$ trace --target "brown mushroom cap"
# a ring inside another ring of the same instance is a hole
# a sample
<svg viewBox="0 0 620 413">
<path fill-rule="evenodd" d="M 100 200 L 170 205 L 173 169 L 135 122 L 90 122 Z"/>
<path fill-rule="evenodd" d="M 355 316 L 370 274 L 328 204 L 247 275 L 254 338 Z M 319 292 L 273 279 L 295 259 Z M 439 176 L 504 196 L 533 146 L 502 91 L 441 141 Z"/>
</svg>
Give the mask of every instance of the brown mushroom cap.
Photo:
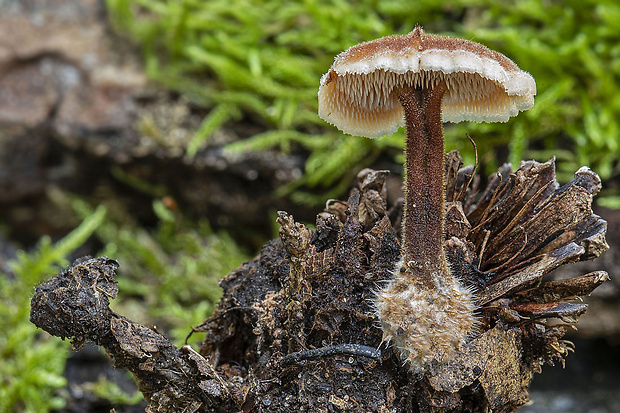
<svg viewBox="0 0 620 413">
<path fill-rule="evenodd" d="M 420 27 L 416 27 L 412 32 L 406 35 L 392 35 L 354 46 L 338 55 L 329 71 L 322 78 L 318 94 L 319 116 L 346 133 L 374 138 L 394 133 L 403 123 L 403 110 L 393 90 L 397 87 L 412 86 L 427 88 L 446 80 L 447 90 L 442 101 L 442 115 L 444 121 L 456 122 L 465 121 L 506 122 L 509 118 L 533 106 L 536 87 L 533 77 L 528 73 L 519 69 L 517 65 L 505 56 L 478 43 L 467 40 L 425 33 Z"/>
</svg>

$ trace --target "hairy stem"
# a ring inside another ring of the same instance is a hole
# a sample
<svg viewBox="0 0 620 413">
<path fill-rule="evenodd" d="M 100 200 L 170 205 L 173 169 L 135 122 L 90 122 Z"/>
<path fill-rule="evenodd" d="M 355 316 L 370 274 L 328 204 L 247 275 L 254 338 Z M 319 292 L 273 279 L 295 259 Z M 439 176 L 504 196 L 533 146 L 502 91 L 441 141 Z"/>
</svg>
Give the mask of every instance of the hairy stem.
<svg viewBox="0 0 620 413">
<path fill-rule="evenodd" d="M 402 235 L 402 259 L 405 265 L 411 261 L 420 269 L 425 269 L 420 272 L 432 278 L 431 274 L 444 273 L 447 268 L 443 247 L 444 196 L 444 145 L 441 114 L 441 101 L 446 90 L 446 83 L 442 82 L 430 89 L 402 88 L 396 91 L 398 97 L 404 109 L 406 132 L 405 161 L 405 202 Z M 431 283 L 432 279 L 419 281 Z"/>
</svg>

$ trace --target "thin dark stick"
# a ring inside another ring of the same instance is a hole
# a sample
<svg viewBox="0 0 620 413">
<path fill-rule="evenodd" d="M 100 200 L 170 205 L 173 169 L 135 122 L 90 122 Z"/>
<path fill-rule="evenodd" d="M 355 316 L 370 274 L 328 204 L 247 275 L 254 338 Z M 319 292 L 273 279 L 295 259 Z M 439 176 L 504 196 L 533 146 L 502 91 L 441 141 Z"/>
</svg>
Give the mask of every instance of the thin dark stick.
<svg viewBox="0 0 620 413">
<path fill-rule="evenodd" d="M 466 133 L 466 135 L 473 147 L 475 156 L 475 160 L 473 168 L 467 184 L 464 183 L 459 192 L 458 199 L 464 200 L 467 190 L 471 184 L 475 177 L 478 165 L 478 159 L 477 146 L 475 142 L 470 135 Z"/>
<path fill-rule="evenodd" d="M 191 327 L 192 329 L 186 337 L 185 340 L 185 344 L 187 344 L 189 339 L 193 334 L 195 332 L 203 332 L 201 328 L 227 314 L 234 311 L 259 311 L 255 308 L 246 306 L 238 306 L 229 308 L 210 318 L 206 320 L 197 327 Z"/>
<path fill-rule="evenodd" d="M 340 344 L 309 350 L 305 350 L 289 354 L 281 360 L 282 365 L 297 364 L 304 360 L 311 360 L 336 355 L 349 355 L 365 357 L 376 359 L 381 358 L 381 351 L 378 349 L 358 344 Z"/>
</svg>

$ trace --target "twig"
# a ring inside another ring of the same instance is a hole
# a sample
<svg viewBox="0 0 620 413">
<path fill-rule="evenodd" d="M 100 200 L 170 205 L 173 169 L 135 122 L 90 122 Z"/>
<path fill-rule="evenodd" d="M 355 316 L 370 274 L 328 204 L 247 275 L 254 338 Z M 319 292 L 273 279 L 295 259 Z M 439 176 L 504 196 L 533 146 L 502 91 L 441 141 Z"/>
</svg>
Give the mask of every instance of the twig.
<svg viewBox="0 0 620 413">
<path fill-rule="evenodd" d="M 282 365 L 297 364 L 304 360 L 316 359 L 341 354 L 359 356 L 375 359 L 381 358 L 381 351 L 375 348 L 358 344 L 340 344 L 309 350 L 305 350 L 289 354 L 281 360 Z"/>
</svg>

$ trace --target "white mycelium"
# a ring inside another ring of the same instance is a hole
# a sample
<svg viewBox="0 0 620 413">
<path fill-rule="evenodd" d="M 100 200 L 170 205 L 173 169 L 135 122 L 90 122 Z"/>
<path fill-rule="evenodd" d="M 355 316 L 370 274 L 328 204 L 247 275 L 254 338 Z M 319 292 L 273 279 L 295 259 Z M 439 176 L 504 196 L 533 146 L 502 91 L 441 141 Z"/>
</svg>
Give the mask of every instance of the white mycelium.
<svg viewBox="0 0 620 413">
<path fill-rule="evenodd" d="M 410 262 L 405 272 L 396 271 L 392 280 L 376 294 L 375 303 L 376 314 L 384 333 L 383 341 L 393 343 L 399 352 L 401 360 L 409 366 L 410 370 L 416 373 L 424 373 L 427 367 L 433 363 L 439 365 L 453 359 L 461 347 L 473 333 L 477 324 L 477 319 L 474 314 L 476 308 L 471 291 L 462 285 L 456 278 L 445 273 L 430 275 L 435 281 L 433 288 L 413 282 L 411 275 L 420 270 L 414 263 Z M 429 275 L 425 273 L 421 278 Z"/>
</svg>

